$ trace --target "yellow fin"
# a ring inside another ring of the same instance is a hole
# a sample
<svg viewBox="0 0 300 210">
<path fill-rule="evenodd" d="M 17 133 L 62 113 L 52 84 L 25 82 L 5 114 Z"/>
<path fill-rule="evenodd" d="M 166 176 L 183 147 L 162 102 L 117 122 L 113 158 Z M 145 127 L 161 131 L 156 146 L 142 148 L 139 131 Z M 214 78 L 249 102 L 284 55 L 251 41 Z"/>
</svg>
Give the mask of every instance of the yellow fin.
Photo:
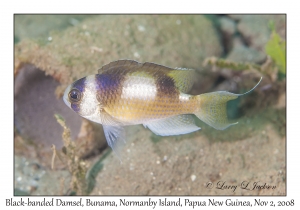
<svg viewBox="0 0 300 210">
<path fill-rule="evenodd" d="M 225 91 L 217 91 L 219 92 L 215 92 L 203 94 L 196 96 L 197 100 L 199 100 L 200 105 L 199 109 L 195 114 L 199 119 L 218 130 L 223 130 L 232 125 L 237 124 L 235 123 L 229 123 L 227 120 L 227 114 L 226 105 L 228 101 L 238 98 L 239 94 L 235 94 Z"/>
<path fill-rule="evenodd" d="M 195 70 L 191 69 L 183 69 L 177 68 L 177 69 L 170 71 L 167 75 L 174 79 L 175 85 L 181 92 L 186 93 L 191 90 L 192 87 L 195 81 L 195 74 L 196 76 Z"/>
<path fill-rule="evenodd" d="M 196 112 L 195 114 L 199 119 L 218 130 L 223 130 L 229 127 L 229 126 L 237 124 L 237 122 L 235 123 L 229 123 L 227 119 L 227 114 L 226 105 L 228 101 L 238 98 L 238 97 L 249 93 L 255 89 L 260 82 L 261 82 L 262 78 L 261 78 L 259 82 L 249 91 L 243 94 L 236 94 L 225 91 L 220 91 L 209 93 L 203 94 L 196 96 L 195 96 L 197 101 L 198 99 L 199 103 L 199 108 Z"/>
</svg>

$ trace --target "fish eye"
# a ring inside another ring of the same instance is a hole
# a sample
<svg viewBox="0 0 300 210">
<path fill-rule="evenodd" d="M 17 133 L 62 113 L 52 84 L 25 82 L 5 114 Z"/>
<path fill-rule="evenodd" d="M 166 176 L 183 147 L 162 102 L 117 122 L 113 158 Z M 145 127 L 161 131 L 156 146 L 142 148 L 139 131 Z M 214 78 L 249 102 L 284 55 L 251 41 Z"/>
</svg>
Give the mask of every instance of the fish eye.
<svg viewBox="0 0 300 210">
<path fill-rule="evenodd" d="M 72 89 L 69 93 L 69 97 L 70 101 L 75 103 L 80 101 L 81 99 L 81 93 L 80 91 L 76 89 Z"/>
</svg>

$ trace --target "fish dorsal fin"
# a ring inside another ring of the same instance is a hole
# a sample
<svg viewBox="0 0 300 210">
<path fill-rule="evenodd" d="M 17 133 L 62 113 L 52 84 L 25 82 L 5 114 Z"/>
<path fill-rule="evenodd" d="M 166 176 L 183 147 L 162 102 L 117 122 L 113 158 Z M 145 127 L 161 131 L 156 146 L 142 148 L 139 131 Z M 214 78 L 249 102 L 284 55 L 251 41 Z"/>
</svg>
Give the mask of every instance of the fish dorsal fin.
<svg viewBox="0 0 300 210">
<path fill-rule="evenodd" d="M 157 64 L 149 62 L 146 62 L 142 64 L 142 68 L 150 69 L 152 71 L 162 71 L 166 73 L 166 74 L 170 72 L 172 70 L 174 70 L 172 68 Z"/>
<path fill-rule="evenodd" d="M 182 93 L 186 93 L 191 90 L 192 87 L 196 79 L 196 75 L 195 70 L 191 69 L 187 69 L 183 68 L 184 69 L 179 68 L 175 68 L 177 69 L 171 71 L 168 75 L 169 76 L 175 81 L 175 85 Z"/>
<path fill-rule="evenodd" d="M 161 65 L 153 63 L 145 62 L 147 63 L 142 64 L 141 70 L 143 69 L 151 71 L 160 71 L 164 73 L 167 76 L 171 77 L 174 81 L 175 82 L 174 84 L 181 92 L 186 93 L 191 89 L 194 83 L 195 79 L 195 70 L 191 69 L 181 68 L 177 68 L 175 69 Z"/>
<path fill-rule="evenodd" d="M 105 65 L 101 67 L 98 71 L 99 74 L 109 71 L 122 72 L 122 70 L 128 70 L 133 71 L 137 70 L 143 72 L 152 72 L 154 75 L 158 73 L 160 76 L 164 75 L 173 79 L 174 80 L 174 84 L 181 92 L 186 93 L 191 89 L 194 83 L 195 79 L 195 71 L 192 69 L 178 68 L 174 69 L 169 67 L 149 62 L 141 63 L 140 63 L 134 60 L 117 60 Z"/>
<path fill-rule="evenodd" d="M 121 67 L 123 68 L 126 67 L 136 67 L 136 68 L 142 65 L 138 62 L 134 60 L 118 60 L 116 61 L 110 62 L 110 63 L 103 66 L 98 70 L 98 73 L 101 74 L 101 73 L 115 69 L 117 69 Z"/>
</svg>

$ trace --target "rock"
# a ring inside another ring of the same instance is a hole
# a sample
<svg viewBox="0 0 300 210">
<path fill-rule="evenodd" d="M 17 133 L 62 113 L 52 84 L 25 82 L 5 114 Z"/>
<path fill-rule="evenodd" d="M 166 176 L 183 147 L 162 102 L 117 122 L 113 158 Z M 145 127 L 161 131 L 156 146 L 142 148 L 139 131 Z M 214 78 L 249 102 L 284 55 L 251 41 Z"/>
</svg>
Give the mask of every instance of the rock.
<svg viewBox="0 0 300 210">
<path fill-rule="evenodd" d="M 224 48 L 225 52 L 229 52 L 232 48 L 232 40 L 233 36 L 236 32 L 236 23 L 231 19 L 227 17 L 221 17 L 220 20 L 220 29 L 222 33 L 222 38 L 224 46 Z"/>
<path fill-rule="evenodd" d="M 243 44 L 241 39 L 239 37 L 235 37 L 233 41 L 233 48 L 228 55 L 226 59 L 230 60 L 231 61 L 241 62 L 258 63 L 262 63 L 266 58 L 266 54 L 261 51 L 257 50 L 256 49 L 252 47 L 248 47 Z"/>
<path fill-rule="evenodd" d="M 230 36 L 231 36 L 232 34 L 233 36 L 236 31 L 236 26 L 235 22 L 231 19 L 227 17 L 221 17 L 220 20 L 220 28 L 222 32 Z"/>
<path fill-rule="evenodd" d="M 56 121 L 53 114 L 61 114 L 66 120 L 71 129 L 72 138 L 75 139 L 79 132 L 81 121 L 81 117 L 74 115 L 73 111 L 66 106 L 61 98 L 59 100 L 54 94 L 56 87 L 60 84 L 50 76 L 46 76 L 44 71 L 38 69 L 32 65 L 23 65 L 23 66 L 15 77 L 15 90 L 14 97 L 15 101 L 14 120 L 14 124 L 18 132 L 27 139 L 29 139 L 38 145 L 43 145 L 45 149 L 49 151 L 52 144 L 54 144 L 57 148 L 61 148 L 63 144 L 62 141 L 62 128 Z"/>
<path fill-rule="evenodd" d="M 150 140 L 151 133 L 140 126 L 132 129 L 134 135 L 128 135 L 128 140 L 122 152 L 122 164 L 115 155 L 112 155 L 105 160 L 103 169 L 96 178 L 96 186 L 90 195 L 240 195 L 244 194 L 251 195 L 256 195 L 261 192 L 258 190 L 251 191 L 242 189 L 238 187 L 236 191 L 230 190 L 221 190 L 216 188 L 219 181 L 226 181 L 226 184 L 230 184 L 231 180 L 237 180 L 231 184 L 239 185 L 245 180 L 253 182 L 258 181 L 263 183 L 268 180 L 265 174 L 267 173 L 275 176 L 279 167 L 284 172 L 285 156 L 285 142 L 282 138 L 278 136 L 276 129 L 271 126 L 257 126 L 266 131 L 264 136 L 255 134 L 258 130 L 244 132 L 241 130 L 253 128 L 253 123 L 248 123 L 236 130 L 239 134 L 247 133 L 248 137 L 237 138 L 237 140 L 233 140 L 230 136 L 225 137 L 229 132 L 219 131 L 220 136 L 224 136 L 224 141 L 212 142 L 213 137 L 205 137 L 202 132 L 208 127 L 202 127 L 203 130 L 188 136 L 184 135 L 173 137 L 165 137 L 155 143 Z M 280 185 L 280 189 L 272 190 L 265 190 L 264 195 L 285 195 L 285 181 L 280 180 L 280 183 L 266 183 Z M 210 180 L 214 185 L 213 189 L 206 188 L 206 185 Z M 216 135 L 217 131 L 213 129 L 209 131 L 212 136 Z M 274 155 L 274 147 L 279 151 Z M 252 174 L 257 174 L 255 180 Z M 215 139 L 221 139 L 216 136 Z M 284 174 L 279 177 L 285 177 Z M 156 163 L 160 160 L 160 164 Z"/>
<path fill-rule="evenodd" d="M 280 36 L 284 39 L 285 39 L 286 16 L 284 15 L 242 15 L 237 27 L 238 30 L 241 34 L 249 46 L 261 51 L 264 51 L 264 48 L 266 44 L 270 37 L 271 31 L 269 25 L 272 21 L 274 23 L 276 32 L 278 32 Z"/>
<path fill-rule="evenodd" d="M 16 33 L 20 42 L 15 45 L 15 109 L 15 125 L 19 128 L 21 135 L 27 136 L 33 140 L 42 143 L 49 149 L 51 144 L 55 144 L 58 150 L 62 144 L 61 136 L 63 130 L 55 120 L 53 114 L 58 112 L 66 120 L 66 124 L 71 130 L 74 139 L 79 135 L 75 145 L 84 145 L 76 152 L 78 157 L 87 158 L 95 154 L 102 148 L 105 141 L 102 130 L 96 125 L 82 121 L 80 117 L 66 106 L 58 96 L 62 96 L 65 87 L 75 80 L 90 74 L 95 74 L 101 66 L 115 60 L 122 59 L 133 59 L 143 62 L 148 61 L 172 67 L 200 68 L 205 57 L 210 56 L 221 56 L 222 48 L 216 31 L 211 22 L 201 15 L 100 15 L 85 20 L 60 32 L 47 33 L 50 28 L 55 29 L 57 25 L 32 34 L 22 32 L 26 27 L 30 29 L 33 27 L 39 28 L 37 22 L 34 26 L 30 23 L 17 18 L 15 27 L 17 28 Z M 46 166 L 47 173 L 51 162 L 52 152 L 38 153 L 35 157 L 43 156 L 41 164 Z M 41 189 L 37 194 L 52 194 L 58 192 L 49 192 L 46 187 Z M 61 169 L 60 162 L 56 161 L 56 168 Z M 29 76 L 21 76 L 25 74 L 32 75 L 33 79 Z M 31 70 L 38 73 L 31 74 Z M 136 135 L 131 132 L 131 136 Z"/>
<path fill-rule="evenodd" d="M 244 17 L 242 16 L 246 16 L 245 15 L 237 14 L 231 14 L 227 15 L 227 16 L 236 21 L 238 21 Z"/>
<path fill-rule="evenodd" d="M 278 99 L 278 103 L 273 106 L 278 109 L 282 109 L 286 107 L 286 93 L 285 92 L 281 94 Z"/>
<path fill-rule="evenodd" d="M 33 15 L 14 15 L 14 20 L 15 28 L 14 35 L 15 39 L 18 42 L 26 38 L 39 38 L 45 40 L 49 39 L 49 32 L 55 30 L 63 30 L 68 27 L 76 25 L 81 21 L 85 19 L 94 16 L 92 15 L 39 15 L 35 14 Z"/>
<path fill-rule="evenodd" d="M 24 63 L 30 63 L 41 69 L 58 80 L 62 84 L 69 84 L 75 80 L 89 74 L 95 74 L 101 66 L 115 60 L 122 59 L 133 59 L 143 62 L 148 61 L 172 67 L 200 68 L 205 57 L 212 56 L 220 56 L 222 52 L 219 39 L 211 22 L 201 15 L 112 15 L 100 15 L 93 18 L 89 18 L 75 26 L 67 29 L 60 33 L 54 33 L 50 34 L 52 40 L 45 43 L 31 40 L 25 40 L 19 43 L 15 47 L 15 61 L 16 71 Z"/>
<path fill-rule="evenodd" d="M 61 114 L 66 120 L 67 126 L 71 127 L 71 132 L 73 139 L 77 136 L 81 122 L 80 117 L 66 106 L 61 99 L 56 99 L 55 95 L 61 97 L 66 86 L 70 84 L 75 80 L 88 75 L 97 73 L 97 69 L 113 60 L 124 59 L 134 59 L 141 62 L 148 61 L 174 67 L 200 68 L 205 56 L 220 56 L 222 49 L 217 34 L 211 22 L 201 15 L 100 15 L 85 20 L 61 32 L 49 33 L 51 38 L 42 43 L 40 40 L 26 39 L 15 45 L 15 53 L 16 103 L 15 118 L 16 125 L 23 136 L 30 138 L 39 142 L 41 141 L 49 148 L 54 143 L 58 149 L 62 146 L 61 137 L 62 130 L 53 117 L 54 112 Z M 42 71 L 34 81 L 26 78 L 19 81 L 19 77 L 29 72 L 31 68 L 45 71 L 46 77 Z M 28 25 L 31 19 L 35 17 L 39 20 L 39 16 L 24 17 L 24 22 L 19 15 L 16 19 L 16 28 L 21 31 L 25 30 L 23 24 Z M 47 29 L 61 25 L 52 24 L 57 18 L 50 16 L 42 16 L 43 21 L 49 17 L 52 21 Z M 35 34 L 23 35 L 19 37 L 36 37 L 41 34 L 45 35 L 45 31 Z M 65 22 L 73 17 L 66 16 L 60 21 Z M 29 30 L 33 27 L 30 22 Z M 35 27 L 39 28 L 37 22 Z M 31 67 L 26 64 L 30 63 Z"/>
<path fill-rule="evenodd" d="M 96 181 L 96 185 L 90 195 L 257 195 L 262 192 L 257 190 L 250 191 L 239 188 L 235 191 L 226 189 L 222 190 L 216 188 L 218 181 L 227 181 L 226 183 L 239 186 L 245 180 L 266 182 L 280 186 L 274 190 L 264 190 L 262 194 L 267 195 L 285 195 L 285 138 L 279 136 L 276 129 L 270 124 L 275 112 L 271 112 L 267 115 L 257 113 L 239 120 L 239 124 L 223 131 L 218 131 L 197 120 L 202 130 L 191 134 L 166 137 L 156 137 L 147 129 L 142 126 L 126 126 L 126 143 L 121 152 L 122 162 L 114 153 L 110 153 L 101 163 L 101 169 L 98 175 L 93 177 Z M 175 67 L 199 68 L 205 56 L 221 56 L 222 48 L 211 23 L 202 16 L 162 16 L 158 15 L 150 16 L 135 15 L 127 16 L 111 16 L 107 15 L 86 20 L 76 26 L 59 33 L 51 34 L 52 42 L 42 44 L 31 40 L 25 40 L 16 45 L 16 73 L 24 63 L 31 63 L 43 70 L 64 85 L 88 74 L 93 74 L 103 64 L 122 58 L 133 58 L 141 62 L 148 61 Z M 67 188 L 64 184 L 70 184 L 70 175 L 63 170 L 55 171 L 47 171 L 40 179 L 44 185 L 39 187 L 33 194 L 45 195 L 66 194 Z M 90 127 L 86 126 L 81 133 L 82 141 L 89 136 Z M 214 189 L 209 189 L 205 187 L 210 180 L 214 182 Z M 267 179 L 266 174 L 274 177 L 280 171 L 278 179 Z M 263 135 L 261 129 L 265 130 Z M 52 185 L 54 178 L 56 182 Z"/>
<path fill-rule="evenodd" d="M 15 174 L 14 172 L 15 180 L 14 178 L 15 195 L 20 195 L 20 193 L 28 195 L 64 195 L 68 188 L 68 184 L 70 183 L 70 177 L 68 172 L 63 170 L 59 171 L 50 171 L 40 165 L 39 161 L 34 159 L 29 159 L 15 155 Z"/>
<path fill-rule="evenodd" d="M 226 60 L 235 62 L 240 63 L 246 62 L 247 63 L 255 63 L 259 64 L 263 62 L 266 58 L 266 54 L 262 52 L 255 49 L 254 48 L 245 46 L 242 41 L 240 37 L 235 37 L 233 40 L 233 47 L 226 58 Z M 219 90 L 228 90 L 233 92 L 238 91 L 238 87 L 237 86 L 233 87 L 232 84 L 232 79 L 238 80 L 239 77 L 235 78 L 236 75 L 242 73 L 242 71 L 232 71 L 231 69 L 223 68 L 224 69 L 220 69 L 220 75 L 223 77 L 227 79 L 220 84 L 216 87 L 215 86 L 214 91 Z M 238 82 L 242 82 L 240 81 L 235 81 Z"/>
<path fill-rule="evenodd" d="M 106 148 L 107 146 L 106 138 L 105 138 L 102 125 L 83 119 L 82 122 L 80 131 L 78 135 L 76 142 L 78 152 L 78 156 L 84 159 L 94 156 L 98 154 Z"/>
</svg>

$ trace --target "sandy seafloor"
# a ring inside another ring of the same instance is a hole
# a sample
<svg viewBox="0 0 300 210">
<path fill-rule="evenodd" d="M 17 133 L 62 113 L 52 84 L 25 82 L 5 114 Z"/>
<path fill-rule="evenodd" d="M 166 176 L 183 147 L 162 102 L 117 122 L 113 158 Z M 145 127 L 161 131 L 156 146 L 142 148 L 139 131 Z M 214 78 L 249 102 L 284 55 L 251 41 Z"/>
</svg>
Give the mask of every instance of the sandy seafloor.
<svg viewBox="0 0 300 210">
<path fill-rule="evenodd" d="M 96 73 L 97 69 L 108 62 L 124 58 L 137 60 L 141 62 L 148 61 L 174 67 L 196 68 L 200 75 L 191 93 L 196 94 L 218 90 L 228 90 L 234 92 L 244 92 L 258 81 L 250 72 L 235 72 L 228 69 L 208 69 L 202 65 L 205 58 L 213 56 L 226 58 L 239 62 L 251 62 L 261 65 L 267 58 L 264 47 L 270 36 L 269 22 L 273 21 L 279 35 L 285 40 L 285 16 L 241 15 L 163 15 L 123 16 L 119 15 L 81 16 L 21 16 L 15 16 L 15 130 L 14 187 L 16 195 L 66 195 L 80 193 L 72 191 L 71 176 L 68 170 L 67 162 L 62 163 L 56 158 L 55 169 L 51 169 L 52 152 L 50 146 L 54 143 L 60 152 L 62 145 L 62 129 L 52 116 L 57 113 L 66 119 L 66 124 L 71 130 L 71 136 L 77 145 L 81 145 L 77 157 L 83 159 L 83 164 L 89 168 L 110 150 L 105 144 L 101 126 L 91 125 L 79 117 L 64 105 L 60 96 L 65 87 L 73 81 L 89 74 Z M 87 194 L 92 195 L 286 195 L 286 106 L 285 79 L 269 79 L 265 76 L 260 86 L 252 93 L 228 107 L 233 121 L 240 123 L 220 132 L 199 121 L 195 122 L 203 129 L 190 134 L 171 137 L 158 137 L 140 125 L 126 127 L 126 143 L 121 152 L 122 163 L 112 151 L 102 160 L 100 171 L 95 174 L 93 187 Z M 22 76 L 22 71 L 37 71 L 36 77 Z"/>
</svg>

